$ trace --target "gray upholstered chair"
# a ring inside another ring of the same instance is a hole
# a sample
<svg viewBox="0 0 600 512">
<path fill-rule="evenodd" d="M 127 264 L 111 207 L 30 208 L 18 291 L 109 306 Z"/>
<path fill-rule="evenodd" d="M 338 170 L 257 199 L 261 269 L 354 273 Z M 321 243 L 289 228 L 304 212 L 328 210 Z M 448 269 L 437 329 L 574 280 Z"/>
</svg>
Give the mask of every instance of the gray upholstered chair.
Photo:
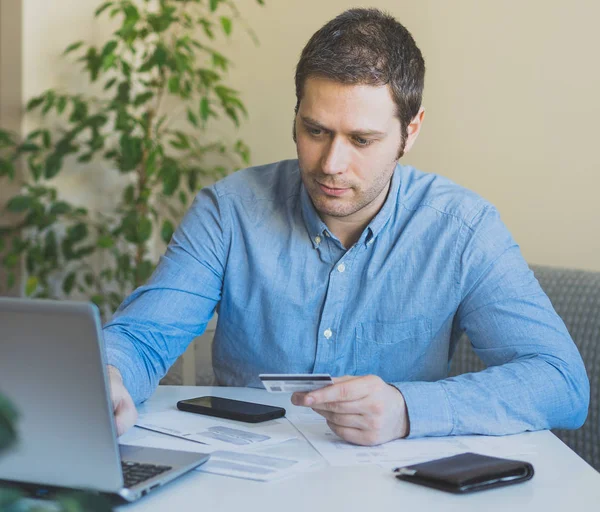
<svg viewBox="0 0 600 512">
<path fill-rule="evenodd" d="M 583 358 L 590 382 L 591 391 L 589 415 L 582 428 L 575 430 L 555 430 L 555 434 L 597 470 L 600 471 L 600 272 L 554 268 L 543 266 L 531 266 L 537 279 L 566 325 Z M 485 366 L 474 352 L 466 336 L 463 336 L 459 342 L 451 364 L 451 375 L 455 375 L 482 370 Z"/>
</svg>

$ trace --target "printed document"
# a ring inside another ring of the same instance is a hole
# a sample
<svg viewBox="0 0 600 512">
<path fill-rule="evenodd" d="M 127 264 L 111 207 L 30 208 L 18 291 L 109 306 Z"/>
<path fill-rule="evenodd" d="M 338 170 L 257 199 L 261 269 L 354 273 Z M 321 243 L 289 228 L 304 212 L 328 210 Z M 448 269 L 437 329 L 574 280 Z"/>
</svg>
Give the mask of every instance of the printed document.
<svg viewBox="0 0 600 512">
<path fill-rule="evenodd" d="M 284 419 L 273 420 L 257 424 L 253 424 L 207 416 L 172 409 L 159 412 L 141 413 L 136 422 L 136 426 L 153 431 L 184 439 L 222 450 L 241 450 L 252 447 L 276 444 L 297 437 L 294 428 Z"/>
<path fill-rule="evenodd" d="M 470 451 L 497 456 L 512 457 L 533 452 L 531 446 L 523 445 L 522 439 L 511 449 L 511 436 L 492 438 L 485 436 L 434 437 L 411 439 L 400 439 L 376 446 L 359 446 L 346 442 L 331 431 L 324 418 L 309 408 L 288 412 L 287 417 L 331 466 L 346 466 L 366 464 L 375 464 L 386 469 L 403 465 L 431 460 Z"/>
<path fill-rule="evenodd" d="M 196 471 L 261 481 L 270 481 L 287 477 L 304 470 L 312 466 L 312 461 L 300 460 L 269 455 L 264 453 L 248 452 L 214 451 L 207 462 L 197 468 Z"/>
<path fill-rule="evenodd" d="M 136 427 L 132 429 L 119 439 L 120 442 L 131 445 L 176 450 L 200 452 L 207 452 L 211 454 L 211 458 L 205 463 L 197 468 L 197 471 L 260 481 L 270 481 L 285 478 L 306 470 L 323 459 L 316 453 L 312 456 L 307 452 L 313 451 L 304 439 L 297 438 L 275 445 L 260 446 L 255 444 L 251 451 L 239 451 L 217 450 L 213 447 L 184 439 Z"/>
</svg>

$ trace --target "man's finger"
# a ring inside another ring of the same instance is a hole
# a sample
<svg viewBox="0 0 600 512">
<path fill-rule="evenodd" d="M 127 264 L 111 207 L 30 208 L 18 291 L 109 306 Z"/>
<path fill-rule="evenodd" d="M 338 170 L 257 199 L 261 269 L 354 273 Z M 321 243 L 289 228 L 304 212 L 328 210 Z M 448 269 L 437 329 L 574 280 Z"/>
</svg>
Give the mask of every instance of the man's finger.
<svg viewBox="0 0 600 512">
<path fill-rule="evenodd" d="M 137 419 L 138 414 L 134 404 L 125 400 L 121 400 L 115 409 L 115 416 L 117 435 L 120 436 L 132 427 Z"/>
<path fill-rule="evenodd" d="M 363 414 L 368 411 L 367 406 L 367 402 L 363 398 L 358 400 L 342 402 L 328 402 L 316 404 L 311 406 L 316 412 L 325 411 L 344 414 Z"/>
<path fill-rule="evenodd" d="M 367 418 L 359 414 L 344 414 L 315 410 L 319 414 L 325 418 L 329 424 L 333 424 L 339 427 L 347 427 L 362 430 L 367 430 L 369 427 L 367 423 Z"/>
<path fill-rule="evenodd" d="M 358 400 L 366 397 L 370 392 L 370 386 L 365 378 L 361 377 L 357 377 L 337 382 L 332 385 L 311 392 L 303 397 L 303 403 L 299 404 L 309 406 L 330 402 L 344 402 Z"/>
<path fill-rule="evenodd" d="M 340 426 L 333 423 L 328 422 L 328 425 L 334 433 L 338 435 L 341 438 L 349 442 L 358 445 L 367 446 L 379 444 L 371 432 L 349 427 Z"/>
</svg>

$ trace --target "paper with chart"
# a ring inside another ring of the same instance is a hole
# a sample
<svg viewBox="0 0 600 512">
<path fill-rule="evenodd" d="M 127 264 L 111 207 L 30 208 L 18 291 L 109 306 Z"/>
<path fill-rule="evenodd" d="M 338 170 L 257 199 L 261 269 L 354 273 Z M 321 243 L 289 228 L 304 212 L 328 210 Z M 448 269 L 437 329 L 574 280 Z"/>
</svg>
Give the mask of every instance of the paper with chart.
<svg viewBox="0 0 600 512">
<path fill-rule="evenodd" d="M 376 446 L 360 446 L 351 444 L 343 440 L 330 430 L 324 418 L 309 408 L 299 409 L 287 413 L 288 418 L 322 456 L 333 466 L 346 466 L 366 464 L 376 464 L 387 469 L 407 464 L 426 461 L 471 451 L 479 453 L 508 457 L 526 455 L 534 450 L 532 445 L 523 445 L 522 440 L 517 444 L 511 442 L 510 436 L 492 438 L 484 436 L 435 437 L 411 439 L 401 439 Z"/>
<path fill-rule="evenodd" d="M 136 426 L 209 446 L 214 449 L 229 450 L 242 450 L 252 447 L 270 445 L 280 443 L 296 437 L 296 430 L 285 420 L 273 420 L 257 424 L 244 423 L 236 421 L 211 417 L 172 409 L 164 411 L 151 413 L 141 413 L 136 422 Z"/>
</svg>

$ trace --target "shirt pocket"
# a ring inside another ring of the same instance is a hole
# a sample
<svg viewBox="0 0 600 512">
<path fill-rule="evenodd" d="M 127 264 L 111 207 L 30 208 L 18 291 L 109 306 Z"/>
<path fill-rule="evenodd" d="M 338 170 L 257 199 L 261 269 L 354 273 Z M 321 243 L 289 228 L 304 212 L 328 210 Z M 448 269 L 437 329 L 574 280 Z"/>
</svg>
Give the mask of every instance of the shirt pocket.
<svg viewBox="0 0 600 512">
<path fill-rule="evenodd" d="M 363 322 L 358 324 L 356 328 L 355 345 L 355 353 L 356 375 L 363 375 L 373 374 L 377 375 L 387 382 L 397 382 L 411 380 L 412 376 L 418 374 L 429 345 L 431 341 L 431 319 L 424 317 L 416 317 L 400 322 Z"/>
</svg>

